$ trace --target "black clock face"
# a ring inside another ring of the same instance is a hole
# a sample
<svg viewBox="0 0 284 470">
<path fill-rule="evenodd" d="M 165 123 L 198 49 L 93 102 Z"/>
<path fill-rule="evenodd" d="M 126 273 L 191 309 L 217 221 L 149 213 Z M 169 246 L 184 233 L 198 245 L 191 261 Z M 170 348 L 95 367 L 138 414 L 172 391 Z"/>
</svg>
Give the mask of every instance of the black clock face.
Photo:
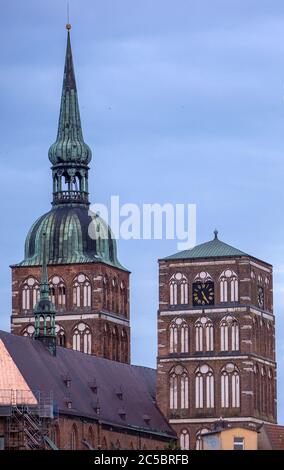
<svg viewBox="0 0 284 470">
<path fill-rule="evenodd" d="M 214 283 L 210 281 L 206 281 L 208 282 L 197 282 L 193 284 L 193 305 L 196 306 L 200 306 L 213 305 L 214 303 Z"/>
<path fill-rule="evenodd" d="M 259 286 L 258 287 L 258 306 L 261 308 L 265 307 L 264 306 L 264 291 L 263 287 Z"/>
</svg>

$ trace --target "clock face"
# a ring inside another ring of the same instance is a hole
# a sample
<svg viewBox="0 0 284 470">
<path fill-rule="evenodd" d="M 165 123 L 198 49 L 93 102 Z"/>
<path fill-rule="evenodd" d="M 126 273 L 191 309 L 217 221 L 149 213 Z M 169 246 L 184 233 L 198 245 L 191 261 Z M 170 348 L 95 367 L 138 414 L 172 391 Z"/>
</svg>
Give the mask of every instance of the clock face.
<svg viewBox="0 0 284 470">
<path fill-rule="evenodd" d="M 264 291 L 263 287 L 259 286 L 258 287 L 258 306 L 261 308 L 265 307 L 264 306 Z"/>
<path fill-rule="evenodd" d="M 207 281 L 203 282 L 197 282 L 193 284 L 193 305 L 196 306 L 200 306 L 213 305 L 214 303 L 214 283 L 210 281 Z"/>
</svg>

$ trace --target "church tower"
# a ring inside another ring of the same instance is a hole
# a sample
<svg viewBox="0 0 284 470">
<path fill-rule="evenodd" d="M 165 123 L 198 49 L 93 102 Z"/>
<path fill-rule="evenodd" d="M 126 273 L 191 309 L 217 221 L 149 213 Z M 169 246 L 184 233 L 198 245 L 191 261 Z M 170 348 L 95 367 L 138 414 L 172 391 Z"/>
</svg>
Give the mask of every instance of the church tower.
<svg viewBox="0 0 284 470">
<path fill-rule="evenodd" d="M 262 423 L 276 423 L 276 373 L 275 350 L 275 320 L 273 312 L 273 274 L 271 265 L 222 242 L 215 231 L 213 240 L 197 246 L 192 249 L 175 254 L 159 261 L 159 285 L 158 338 L 157 403 L 178 435 L 182 449 L 198 449 L 201 444 L 201 434 L 213 430 L 217 423 L 238 424 L 257 429 Z"/>
<path fill-rule="evenodd" d="M 53 200 L 51 210 L 37 219 L 28 233 L 25 244 L 25 256 L 23 261 L 12 266 L 12 305 L 11 328 L 13 333 L 28 336 L 36 336 L 34 310 L 40 298 L 40 285 L 41 267 L 44 262 L 42 238 L 45 233 L 46 258 L 49 270 L 49 298 L 56 309 L 56 329 L 57 343 L 65 347 L 126 363 L 130 362 L 129 288 L 129 271 L 120 264 L 117 257 L 116 242 L 109 227 L 98 215 L 89 213 L 89 194 L 88 175 L 92 154 L 91 150 L 83 138 L 70 37 L 71 26 L 67 25 L 67 44 L 60 112 L 57 136 L 56 140 L 49 149 L 49 159 L 52 165 Z"/>
</svg>

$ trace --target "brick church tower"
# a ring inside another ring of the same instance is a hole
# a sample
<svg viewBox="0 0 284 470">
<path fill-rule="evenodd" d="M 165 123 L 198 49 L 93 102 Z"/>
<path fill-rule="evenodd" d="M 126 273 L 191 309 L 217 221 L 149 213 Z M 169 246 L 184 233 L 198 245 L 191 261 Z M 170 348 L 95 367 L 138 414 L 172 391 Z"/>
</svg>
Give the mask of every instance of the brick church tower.
<svg viewBox="0 0 284 470">
<path fill-rule="evenodd" d="M 89 216 L 88 172 L 92 154 L 90 149 L 83 139 L 70 38 L 71 25 L 67 25 L 67 45 L 63 85 L 57 139 L 49 150 L 49 159 L 52 165 L 53 195 L 52 209 L 38 219 L 32 226 L 26 238 L 24 261 L 12 266 L 12 305 L 11 328 L 14 334 L 29 336 L 34 336 L 34 309 L 39 299 L 41 267 L 43 263 L 43 253 L 42 244 L 43 234 L 46 234 L 46 253 L 48 268 L 49 296 L 57 311 L 56 320 L 57 341 L 60 345 L 90 354 L 101 356 L 122 362 L 130 363 L 129 290 L 129 272 L 118 261 L 115 241 L 107 224 L 97 215 Z"/>
<path fill-rule="evenodd" d="M 218 239 L 218 234 L 216 230 L 214 240 L 168 257 L 159 261 L 159 283 L 160 289 L 158 319 L 158 368 L 157 403 L 179 436 L 181 449 L 199 448 L 201 442 L 200 436 L 221 422 L 244 425 L 256 428 L 263 422 L 276 423 L 276 373 L 275 350 L 275 321 L 273 311 L 273 281 L 272 266 L 224 243 Z"/>
</svg>

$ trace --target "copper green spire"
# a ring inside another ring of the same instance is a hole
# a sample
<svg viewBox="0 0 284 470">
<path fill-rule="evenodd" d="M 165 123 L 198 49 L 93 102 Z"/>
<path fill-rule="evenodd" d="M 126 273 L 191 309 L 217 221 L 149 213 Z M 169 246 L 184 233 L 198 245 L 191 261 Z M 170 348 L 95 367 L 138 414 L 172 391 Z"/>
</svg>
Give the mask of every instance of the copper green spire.
<svg viewBox="0 0 284 470">
<path fill-rule="evenodd" d="M 44 232 L 42 239 L 43 249 L 42 247 L 43 254 L 42 271 L 41 275 L 40 290 L 40 295 L 39 300 L 36 305 L 34 310 L 35 318 L 35 331 L 34 338 L 43 342 L 53 355 L 56 355 L 56 331 L 55 322 L 56 310 L 54 305 L 49 298 L 49 290 L 47 266 L 46 245 L 46 235 Z"/>
<path fill-rule="evenodd" d="M 54 144 L 52 144 L 49 150 L 49 158 L 52 164 L 53 176 L 53 189 L 54 197 L 53 204 L 57 205 L 65 203 L 88 204 L 88 166 L 92 157 L 91 148 L 84 142 L 80 116 L 77 89 L 73 61 L 70 37 L 70 25 L 67 25 L 67 44 L 62 93 L 57 138 Z"/>
</svg>

